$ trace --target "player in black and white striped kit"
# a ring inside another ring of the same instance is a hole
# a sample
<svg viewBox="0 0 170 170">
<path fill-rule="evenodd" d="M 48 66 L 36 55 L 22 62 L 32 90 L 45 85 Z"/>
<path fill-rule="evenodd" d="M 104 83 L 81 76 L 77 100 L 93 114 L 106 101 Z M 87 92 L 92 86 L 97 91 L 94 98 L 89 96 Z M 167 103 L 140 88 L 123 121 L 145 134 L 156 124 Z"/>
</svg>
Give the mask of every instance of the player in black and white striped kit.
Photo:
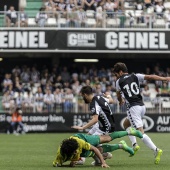
<svg viewBox="0 0 170 170">
<path fill-rule="evenodd" d="M 129 74 L 126 65 L 123 63 L 116 63 L 114 66 L 114 72 L 117 78 L 116 84 L 117 96 L 120 105 L 124 104 L 125 101 L 127 108 L 127 117 L 124 122 L 124 127 L 127 131 L 131 126 L 139 130 L 143 133 L 143 137 L 142 140 L 146 146 L 147 146 L 154 151 L 155 155 L 155 164 L 159 164 L 161 155 L 163 151 L 155 146 L 155 145 L 152 141 L 149 136 L 144 133 L 143 126 L 142 118 L 144 115 L 146 111 L 145 105 L 144 105 L 141 94 L 140 93 L 140 84 L 145 80 L 151 80 L 166 81 L 170 81 L 170 77 L 162 77 L 155 75 L 134 74 Z M 129 136 L 130 139 L 134 148 L 134 152 L 136 153 L 140 148 L 137 144 L 136 139 L 134 136 Z"/>
</svg>

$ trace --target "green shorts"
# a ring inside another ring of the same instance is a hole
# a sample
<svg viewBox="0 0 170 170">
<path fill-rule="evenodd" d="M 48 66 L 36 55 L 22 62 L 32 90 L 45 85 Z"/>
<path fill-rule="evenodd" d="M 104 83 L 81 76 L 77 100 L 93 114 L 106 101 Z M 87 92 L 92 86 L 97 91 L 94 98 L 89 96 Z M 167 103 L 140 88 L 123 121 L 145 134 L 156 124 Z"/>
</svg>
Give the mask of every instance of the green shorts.
<svg viewBox="0 0 170 170">
<path fill-rule="evenodd" d="M 83 140 L 87 142 L 88 143 L 89 143 L 94 146 L 97 147 L 100 143 L 100 137 L 97 135 L 90 135 L 78 133 L 79 134 L 72 135 L 77 137 L 78 137 L 78 138 Z M 80 156 L 83 157 L 93 157 L 94 156 L 94 152 L 89 150 L 90 151 L 86 150 L 83 150 Z"/>
</svg>

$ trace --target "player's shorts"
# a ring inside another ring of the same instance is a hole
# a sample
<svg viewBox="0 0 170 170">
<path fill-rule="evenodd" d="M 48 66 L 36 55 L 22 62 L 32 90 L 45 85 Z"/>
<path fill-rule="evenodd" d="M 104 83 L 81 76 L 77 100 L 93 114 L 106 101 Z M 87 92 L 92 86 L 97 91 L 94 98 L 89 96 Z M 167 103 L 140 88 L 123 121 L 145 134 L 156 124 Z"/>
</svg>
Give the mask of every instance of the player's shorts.
<svg viewBox="0 0 170 170">
<path fill-rule="evenodd" d="M 78 133 L 78 134 L 73 135 L 77 137 L 78 137 L 78 138 L 83 140 L 87 142 L 96 147 L 97 146 L 100 144 L 100 137 L 96 135 L 90 135 Z M 94 152 L 93 151 L 83 150 L 80 156 L 83 157 L 90 157 L 94 156 Z"/>
<path fill-rule="evenodd" d="M 127 117 L 130 122 L 132 126 L 132 127 L 136 128 L 143 127 L 143 123 L 142 118 L 144 115 L 146 111 L 146 110 L 145 106 L 141 106 L 137 105 L 138 106 L 133 106 L 129 109 L 127 109 Z"/>
<path fill-rule="evenodd" d="M 105 133 L 105 132 L 99 129 L 99 124 L 97 122 L 89 131 L 88 133 L 91 135 L 104 135 Z"/>
</svg>

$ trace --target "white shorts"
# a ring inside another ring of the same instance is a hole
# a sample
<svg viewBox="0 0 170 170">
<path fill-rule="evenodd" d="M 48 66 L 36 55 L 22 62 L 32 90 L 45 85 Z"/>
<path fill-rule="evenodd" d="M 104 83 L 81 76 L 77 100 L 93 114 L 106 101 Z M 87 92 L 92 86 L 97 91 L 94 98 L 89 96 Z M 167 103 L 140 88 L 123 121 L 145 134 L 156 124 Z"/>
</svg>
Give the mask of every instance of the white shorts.
<svg viewBox="0 0 170 170">
<path fill-rule="evenodd" d="M 142 118 L 145 114 L 146 110 L 145 106 L 141 106 L 137 105 L 138 106 L 133 106 L 129 109 L 127 109 L 127 118 L 130 122 L 132 127 L 136 128 L 143 127 L 143 123 Z"/>
<path fill-rule="evenodd" d="M 97 123 L 94 125 L 93 126 L 89 131 L 88 133 L 91 135 L 105 135 L 106 133 L 105 132 L 100 130 L 99 128 L 99 124 Z"/>
</svg>

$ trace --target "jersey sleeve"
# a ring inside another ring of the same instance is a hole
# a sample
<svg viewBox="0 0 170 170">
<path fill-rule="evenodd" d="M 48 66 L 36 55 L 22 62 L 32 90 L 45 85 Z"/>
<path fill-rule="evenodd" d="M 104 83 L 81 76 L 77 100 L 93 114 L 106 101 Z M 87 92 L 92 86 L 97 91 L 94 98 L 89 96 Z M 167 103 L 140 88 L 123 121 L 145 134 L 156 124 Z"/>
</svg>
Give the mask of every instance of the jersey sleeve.
<svg viewBox="0 0 170 170">
<path fill-rule="evenodd" d="M 64 158 L 63 157 L 60 153 L 60 146 L 57 151 L 57 155 L 55 161 L 54 161 L 57 166 L 62 166 L 63 162 L 64 162 Z"/>
<path fill-rule="evenodd" d="M 98 103 L 97 100 L 93 100 L 90 105 L 90 109 L 93 115 L 98 114 L 99 115 L 101 108 Z"/>
<path fill-rule="evenodd" d="M 144 79 L 145 75 L 143 74 L 138 74 L 140 73 L 136 74 L 137 77 L 139 81 L 139 83 L 143 83 L 144 81 Z"/>
</svg>

